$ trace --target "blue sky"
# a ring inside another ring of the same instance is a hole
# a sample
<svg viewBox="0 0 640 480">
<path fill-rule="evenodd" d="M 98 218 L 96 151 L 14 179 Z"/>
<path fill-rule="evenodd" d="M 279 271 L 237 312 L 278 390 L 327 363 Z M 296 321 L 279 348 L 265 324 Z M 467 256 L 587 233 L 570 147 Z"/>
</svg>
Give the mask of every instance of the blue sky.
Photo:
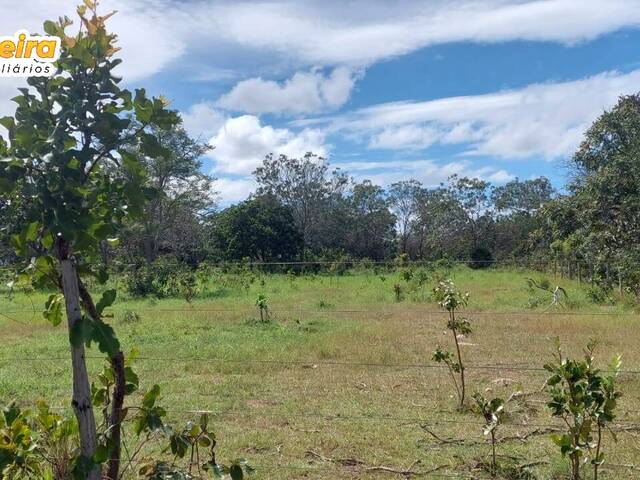
<svg viewBox="0 0 640 480">
<path fill-rule="evenodd" d="M 426 185 L 436 185 L 453 173 L 480 177 L 499 184 L 516 177 L 548 176 L 560 188 L 567 175 L 562 163 L 572 154 L 589 124 L 620 95 L 640 91 L 640 2 L 636 0 L 446 0 L 381 2 L 369 1 L 274 1 L 266 2 L 103 0 L 103 11 L 119 10 L 110 25 L 120 37 L 124 62 L 121 72 L 128 87 L 146 86 L 153 94 L 165 94 L 184 115 L 187 130 L 215 146 L 203 167 L 220 179 L 216 185 L 225 204 L 244 198 L 253 188 L 251 173 L 267 152 L 299 155 L 308 150 L 327 156 L 333 164 L 351 172 L 358 179 L 368 178 L 385 185 L 402 179 L 417 178 Z M 35 33 L 44 19 L 73 13 L 74 1 L 30 0 L 28 6 L 8 12 L 0 21 L 4 36 L 24 27 Z M 11 110 L 7 99 L 17 80 L 4 78 L 0 80 L 0 115 Z"/>
</svg>

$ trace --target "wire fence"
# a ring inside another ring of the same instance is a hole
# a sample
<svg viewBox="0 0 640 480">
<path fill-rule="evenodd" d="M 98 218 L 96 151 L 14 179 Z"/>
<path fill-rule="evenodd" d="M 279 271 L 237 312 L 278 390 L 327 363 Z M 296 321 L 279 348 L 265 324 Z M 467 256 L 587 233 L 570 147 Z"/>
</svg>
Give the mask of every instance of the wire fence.
<svg viewBox="0 0 640 480">
<path fill-rule="evenodd" d="M 259 418 L 305 419 L 317 422 L 363 422 L 392 423 L 397 427 L 402 427 L 419 425 L 423 427 L 463 426 L 482 428 L 485 422 L 451 418 L 434 418 L 427 416 L 408 416 L 361 413 L 361 414 L 316 411 L 308 412 L 256 412 L 248 409 L 238 410 L 213 410 L 198 408 L 167 408 L 170 415 L 187 416 L 206 414 L 216 417 L 233 417 L 247 421 L 252 417 Z M 338 367 L 379 370 L 397 368 L 442 371 L 448 368 L 444 365 L 404 362 L 374 362 L 353 360 L 299 359 L 292 360 L 276 359 L 238 359 L 210 356 L 164 356 L 142 355 L 135 359 L 144 362 L 152 362 L 161 366 L 167 363 L 204 363 L 214 365 L 256 365 L 290 367 Z M 391 308 L 360 308 L 347 306 L 313 309 L 304 306 L 279 308 L 276 304 L 272 309 L 276 313 L 299 315 L 340 315 L 363 316 L 372 319 L 401 312 L 418 317 L 443 315 L 443 311 L 434 309 L 402 306 Z M 557 318 L 598 316 L 609 317 L 635 317 L 637 313 L 629 312 L 514 311 L 501 311 L 478 310 L 466 311 L 464 315 L 498 318 L 541 316 Z M 241 315 L 255 312 L 255 308 L 194 308 L 136 308 L 140 312 L 190 314 L 226 314 Z M 464 368 L 473 371 L 493 371 L 532 372 L 545 373 L 545 369 L 537 365 L 506 363 L 489 364 L 467 364 Z M 13 363 L 48 362 L 69 361 L 68 356 L 48 355 L 17 355 L 13 356 L 0 356 L 0 367 Z M 353 268 L 358 267 L 354 262 L 275 262 L 250 264 L 252 268 L 264 266 L 347 265 Z M 564 424 L 551 422 L 507 422 L 506 426 L 521 429 L 560 429 Z M 317 462 L 306 466 L 282 465 L 260 465 L 261 469 L 268 471 L 288 470 L 309 471 L 317 468 Z M 478 478 L 477 474 L 437 472 L 429 472 L 423 476 L 437 478 Z M 615 428 L 640 428 L 640 418 L 626 417 L 615 421 Z M 10 319 L 9 315 L 22 314 L 33 314 L 37 312 L 36 308 L 5 310 L 0 315 Z M 638 378 L 640 369 L 621 369 L 620 374 Z M 223 263 L 219 268 L 246 267 L 246 263 Z M 398 267 L 396 262 L 380 261 L 367 264 Z M 67 412 L 71 407 L 61 405 L 50 408 Z M 495 265 L 520 267 L 513 263 L 491 262 Z M 610 465 L 611 468 L 636 468 L 632 465 Z M 104 360 L 103 356 L 87 356 L 87 360 Z M 422 265 L 428 262 L 412 261 L 409 265 Z M 114 314 L 122 311 L 117 307 L 112 309 Z M 462 264 L 468 262 L 458 261 L 451 264 Z M 532 268 L 530 263 L 522 268 Z"/>
<path fill-rule="evenodd" d="M 419 363 L 393 363 L 342 361 L 320 360 L 315 359 L 297 360 L 244 359 L 234 359 L 215 357 L 191 356 L 165 356 L 161 357 L 145 356 L 137 356 L 135 360 L 163 363 L 170 363 L 174 362 L 222 364 L 283 366 L 299 366 L 303 367 L 314 366 L 338 366 L 364 368 L 396 368 L 442 370 L 447 370 L 447 365 Z M 545 368 L 532 365 L 494 364 L 465 364 L 465 369 L 470 370 L 510 371 L 519 372 L 548 372 Z M 27 362 L 70 361 L 69 357 L 57 356 L 14 356 L 12 357 L 0 357 L 0 364 L 12 362 L 22 363 Z M 640 369 L 619 369 L 618 373 L 628 375 L 640 375 Z M 90 360 L 105 360 L 104 356 L 85 356 Z M 610 373 L 609 369 L 602 369 L 601 372 Z"/>
</svg>

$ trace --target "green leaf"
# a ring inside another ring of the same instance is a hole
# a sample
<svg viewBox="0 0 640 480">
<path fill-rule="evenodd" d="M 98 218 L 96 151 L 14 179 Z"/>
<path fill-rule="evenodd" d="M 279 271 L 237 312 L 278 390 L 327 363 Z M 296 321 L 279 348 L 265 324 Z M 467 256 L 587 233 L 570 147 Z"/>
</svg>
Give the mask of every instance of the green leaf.
<svg viewBox="0 0 640 480">
<path fill-rule="evenodd" d="M 0 119 L 0 125 L 4 126 L 9 132 L 11 136 L 15 126 L 15 122 L 13 117 L 6 116 L 1 118 Z"/>
<path fill-rule="evenodd" d="M 59 31 L 59 27 L 55 22 L 48 20 L 44 22 L 43 26 L 44 30 L 48 35 L 57 36 L 58 36 Z"/>
<path fill-rule="evenodd" d="M 93 321 L 88 317 L 84 316 L 72 326 L 69 336 L 71 345 L 76 347 L 80 346 L 84 343 L 85 344 L 89 344 L 91 340 L 93 333 Z"/>
<path fill-rule="evenodd" d="M 112 305 L 116 298 L 117 293 L 115 289 L 111 289 L 104 292 L 100 300 L 96 305 L 96 309 L 99 315 L 102 315 L 104 309 Z"/>
<path fill-rule="evenodd" d="M 63 300 L 64 298 L 62 294 L 51 294 L 45 304 L 45 310 L 43 313 L 44 318 L 48 321 L 54 326 L 58 326 L 61 322 L 63 317 L 62 306 Z"/>
<path fill-rule="evenodd" d="M 94 321 L 93 324 L 92 340 L 96 342 L 100 351 L 112 357 L 116 355 L 120 350 L 120 345 L 113 329 L 111 326 L 101 321 Z"/>
<path fill-rule="evenodd" d="M 95 453 L 93 457 L 93 461 L 98 464 L 101 464 L 105 462 L 109 457 L 110 450 L 108 446 L 106 445 L 99 445 L 97 448 Z"/>
<path fill-rule="evenodd" d="M 241 480 L 244 478 L 244 474 L 241 466 L 236 464 L 235 464 L 230 467 L 229 472 L 230 475 L 232 480 Z"/>
<path fill-rule="evenodd" d="M 156 384 L 144 395 L 143 400 L 143 406 L 149 409 L 154 406 L 157 399 L 160 394 L 160 387 Z"/>
</svg>

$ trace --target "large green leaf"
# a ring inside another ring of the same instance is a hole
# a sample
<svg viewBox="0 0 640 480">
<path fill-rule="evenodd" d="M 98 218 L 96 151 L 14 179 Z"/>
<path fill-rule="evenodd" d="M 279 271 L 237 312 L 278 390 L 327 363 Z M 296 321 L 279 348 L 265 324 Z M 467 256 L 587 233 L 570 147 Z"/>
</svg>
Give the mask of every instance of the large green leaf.
<svg viewBox="0 0 640 480">
<path fill-rule="evenodd" d="M 112 305 L 116 298 L 117 293 L 115 289 L 111 289 L 104 292 L 100 300 L 96 305 L 96 309 L 99 315 L 102 315 L 104 309 Z"/>
<path fill-rule="evenodd" d="M 62 307 L 64 298 L 62 294 L 51 294 L 45 304 L 45 309 L 43 313 L 44 318 L 48 320 L 53 326 L 57 326 L 61 323 L 63 316 Z"/>
</svg>

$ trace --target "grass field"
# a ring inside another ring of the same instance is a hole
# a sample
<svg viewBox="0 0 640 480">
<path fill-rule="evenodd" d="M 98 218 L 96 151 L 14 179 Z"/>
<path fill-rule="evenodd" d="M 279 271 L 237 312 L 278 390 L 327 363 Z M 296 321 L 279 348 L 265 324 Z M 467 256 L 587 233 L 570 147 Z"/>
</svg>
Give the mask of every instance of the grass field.
<svg viewBox="0 0 640 480">
<path fill-rule="evenodd" d="M 180 298 L 159 300 L 120 298 L 112 308 L 114 326 L 126 350 L 137 347 L 141 356 L 136 365 L 144 389 L 158 382 L 170 421 L 194 418 L 193 409 L 219 412 L 213 418 L 221 460 L 244 456 L 256 470 L 256 478 L 291 479 L 403 478 L 413 471 L 429 477 L 476 478 L 490 477 L 480 466 L 489 459 L 490 447 L 482 433 L 482 418 L 471 412 L 457 413 L 455 395 L 446 371 L 429 360 L 437 344 L 451 345 L 445 316 L 431 300 L 432 280 L 412 290 L 394 273 L 355 272 L 340 276 L 261 275 L 246 289 L 213 278 L 203 293 L 189 304 Z M 637 337 L 638 316 L 623 302 L 603 307 L 589 301 L 585 286 L 565 279 L 549 279 L 568 290 L 566 306 L 548 309 L 549 299 L 541 291 L 533 307 L 525 278 L 540 278 L 542 274 L 521 270 L 470 270 L 460 266 L 449 273 L 454 281 L 471 295 L 467 312 L 475 331 L 461 342 L 468 367 L 469 390 L 507 397 L 516 391 L 526 394 L 507 404 L 509 416 L 498 432 L 500 457 L 505 464 L 530 465 L 526 470 L 539 479 L 565 478 L 569 467 L 545 432 L 558 424 L 545 409 L 546 394 L 541 391 L 546 375 L 541 368 L 553 352 L 552 337 L 559 336 L 568 354 L 578 354 L 591 336 L 600 339 L 599 359 L 604 367 L 615 352 L 623 355 L 622 397 L 617 424 L 618 442 L 606 435 L 607 460 L 601 478 L 640 478 L 640 448 L 634 425 L 640 425 L 640 373 L 640 352 Z M 1 299 L 0 402 L 16 398 L 27 405 L 41 398 L 58 407 L 68 404 L 71 383 L 66 330 L 48 325 L 39 312 L 46 294 L 20 295 Z M 258 292 L 268 296 L 273 321 L 261 325 L 254 303 Z M 101 359 L 88 359 L 93 374 L 101 368 Z M 396 301 L 393 284 L 403 285 L 402 301 Z M 140 319 L 133 319 L 126 312 L 136 311 Z"/>
</svg>

